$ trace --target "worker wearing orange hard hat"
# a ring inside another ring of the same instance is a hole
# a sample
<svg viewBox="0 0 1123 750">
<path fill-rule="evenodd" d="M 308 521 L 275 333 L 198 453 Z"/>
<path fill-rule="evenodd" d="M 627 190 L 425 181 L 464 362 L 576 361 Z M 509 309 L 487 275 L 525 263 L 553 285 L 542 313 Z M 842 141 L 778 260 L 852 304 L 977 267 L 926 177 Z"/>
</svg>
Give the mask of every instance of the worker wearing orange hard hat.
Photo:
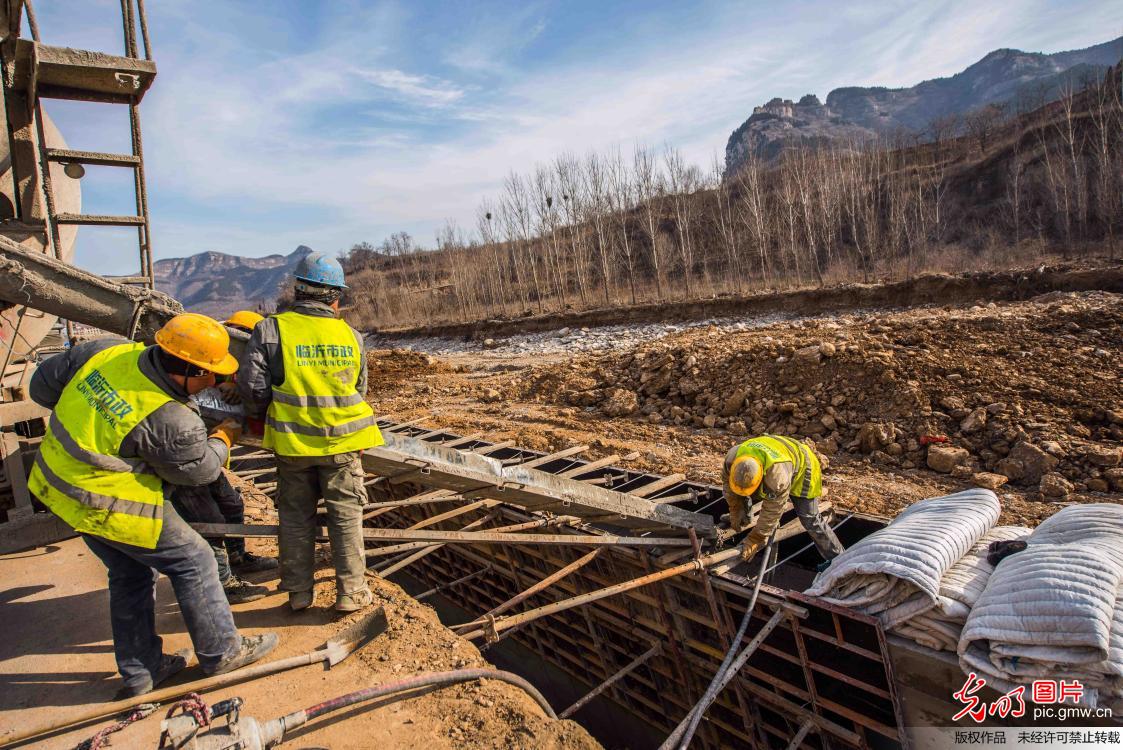
<svg viewBox="0 0 1123 750">
<path fill-rule="evenodd" d="M 792 438 L 773 435 L 753 437 L 734 447 L 727 453 L 722 471 L 724 495 L 730 510 L 730 525 L 735 533 L 748 528 L 748 510 L 754 500 L 762 503 L 758 519 L 744 543 L 743 559 L 750 559 L 765 546 L 776 530 L 789 499 L 795 508 L 799 519 L 823 557 L 829 561 L 842 552 L 843 548 L 834 532 L 824 521 L 819 510 L 818 499 L 822 494 L 822 469 L 818 457 L 809 446 Z"/>
<path fill-rule="evenodd" d="M 247 333 L 251 333 L 258 323 L 264 320 L 264 316 L 252 311 L 246 310 L 239 310 L 232 314 L 224 323 L 227 326 L 232 327 Z"/>
<path fill-rule="evenodd" d="M 245 516 L 245 507 L 241 492 L 231 484 L 223 471 L 214 481 L 206 485 L 177 487 L 170 497 L 181 517 L 191 523 L 243 524 Z M 260 555 L 247 551 L 245 539 L 240 537 L 208 540 L 214 553 L 224 593 L 231 604 L 246 603 L 264 598 L 268 593 L 268 588 L 248 582 L 239 575 L 276 569 L 279 565 L 276 558 Z M 223 323 L 228 327 L 248 333 L 264 318 L 255 312 L 243 310 L 234 313 Z M 219 377 L 217 388 L 223 400 L 231 404 L 240 404 L 235 373 Z"/>
<path fill-rule="evenodd" d="M 239 363 L 228 353 L 229 337 L 222 325 L 203 315 L 184 313 L 171 318 L 156 335 L 155 347 L 114 338 L 85 342 L 41 363 L 30 383 L 30 396 L 39 404 L 53 410 L 29 479 L 29 489 L 49 509 L 72 527 L 108 570 L 111 622 L 116 660 L 126 695 L 142 695 L 186 666 L 186 654 L 164 654 L 155 626 L 155 583 L 159 572 L 170 579 L 200 666 L 209 674 L 224 673 L 262 658 L 277 645 L 275 634 L 245 637 L 238 632 L 218 578 L 215 558 L 207 544 L 166 501 L 175 487 L 206 484 L 216 480 L 241 429 L 235 420 L 224 422 L 208 433 L 190 396 L 214 384 L 216 375 L 233 374 Z"/>
</svg>

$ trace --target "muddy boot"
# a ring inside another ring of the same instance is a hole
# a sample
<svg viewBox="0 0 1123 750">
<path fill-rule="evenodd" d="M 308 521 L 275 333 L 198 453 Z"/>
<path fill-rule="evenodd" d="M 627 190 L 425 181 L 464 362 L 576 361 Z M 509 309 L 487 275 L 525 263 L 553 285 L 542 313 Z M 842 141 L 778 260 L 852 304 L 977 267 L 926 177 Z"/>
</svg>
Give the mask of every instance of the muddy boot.
<svg viewBox="0 0 1123 750">
<path fill-rule="evenodd" d="M 276 558 L 260 556 L 247 552 L 237 557 L 231 556 L 230 561 L 232 567 L 238 572 L 243 574 L 259 572 L 276 569 L 279 564 Z"/>
<path fill-rule="evenodd" d="M 304 591 L 302 592 L 290 592 L 289 597 L 289 602 L 290 608 L 294 611 L 298 611 L 306 609 L 312 605 L 313 601 L 313 591 Z"/>
<path fill-rule="evenodd" d="M 269 654 L 278 645 L 278 636 L 273 632 L 252 636 L 241 636 L 241 647 L 235 654 L 222 660 L 211 674 L 215 675 L 229 672 L 251 664 Z"/>
<path fill-rule="evenodd" d="M 186 668 L 188 659 L 192 652 L 188 649 L 183 649 L 171 654 L 162 654 L 160 664 L 152 674 L 151 679 L 138 685 L 122 687 L 114 698 L 118 700 L 135 697 L 148 693 L 161 684 Z"/>
<path fill-rule="evenodd" d="M 343 595 L 338 597 L 335 606 L 336 611 L 343 612 L 352 612 L 357 611 L 372 604 L 373 600 L 373 594 L 369 589 L 365 588 L 352 593 Z"/>
<path fill-rule="evenodd" d="M 230 579 L 223 583 L 223 589 L 229 604 L 238 604 L 260 600 L 270 593 L 266 587 L 251 584 L 239 578 L 235 575 L 231 575 Z"/>
</svg>

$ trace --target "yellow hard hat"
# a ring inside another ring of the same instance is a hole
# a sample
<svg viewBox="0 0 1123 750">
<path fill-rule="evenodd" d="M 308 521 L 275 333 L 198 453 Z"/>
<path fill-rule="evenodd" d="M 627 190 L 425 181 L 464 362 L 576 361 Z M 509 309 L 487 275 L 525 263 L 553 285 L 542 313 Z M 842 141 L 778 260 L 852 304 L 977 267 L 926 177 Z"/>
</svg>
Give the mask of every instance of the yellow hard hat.
<svg viewBox="0 0 1123 750">
<path fill-rule="evenodd" d="M 736 458 L 730 468 L 729 477 L 730 489 L 736 494 L 747 497 L 757 490 L 762 481 L 763 473 L 761 464 L 753 456 L 744 455 Z"/>
<path fill-rule="evenodd" d="M 252 331 L 256 325 L 264 319 L 263 316 L 255 312 L 247 310 L 239 310 L 231 315 L 224 323 L 229 326 L 235 326 L 243 328 L 248 331 Z"/>
<path fill-rule="evenodd" d="M 173 356 L 211 372 L 222 375 L 230 375 L 238 370 L 238 360 L 229 353 L 229 336 L 224 327 L 214 319 L 197 313 L 183 313 L 171 318 L 155 335 L 156 342 L 162 350 Z"/>
</svg>

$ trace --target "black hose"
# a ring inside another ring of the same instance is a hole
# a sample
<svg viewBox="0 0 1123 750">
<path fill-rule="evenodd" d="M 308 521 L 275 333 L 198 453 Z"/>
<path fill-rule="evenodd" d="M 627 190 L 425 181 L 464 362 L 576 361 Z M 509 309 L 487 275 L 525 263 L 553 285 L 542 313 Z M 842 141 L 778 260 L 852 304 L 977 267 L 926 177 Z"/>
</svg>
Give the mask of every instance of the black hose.
<svg viewBox="0 0 1123 750">
<path fill-rule="evenodd" d="M 481 668 L 474 668 L 418 675 L 402 681 L 375 686 L 339 696 L 286 716 L 282 720 L 286 732 L 304 724 L 308 721 L 351 705 L 425 687 L 442 687 L 478 679 L 491 679 L 506 682 L 522 689 L 540 706 L 549 718 L 557 719 L 556 713 L 538 690 L 521 676 L 505 671 Z"/>
<path fill-rule="evenodd" d="M 661 745 L 659 750 L 669 750 L 675 747 L 686 750 L 706 710 L 716 697 L 719 685 L 735 656 L 749 625 L 762 582 L 774 547 L 771 541 L 763 553 L 761 564 L 749 603 L 738 630 L 724 659 L 702 697 L 690 712 Z"/>
</svg>

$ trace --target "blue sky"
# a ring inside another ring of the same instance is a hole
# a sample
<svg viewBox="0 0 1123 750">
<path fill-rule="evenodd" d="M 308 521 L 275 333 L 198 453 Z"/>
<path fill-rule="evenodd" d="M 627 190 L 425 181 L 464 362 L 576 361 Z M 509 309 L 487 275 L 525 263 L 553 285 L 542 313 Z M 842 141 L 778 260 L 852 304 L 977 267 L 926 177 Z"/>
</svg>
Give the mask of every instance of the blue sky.
<svg viewBox="0 0 1123 750">
<path fill-rule="evenodd" d="M 405 229 L 427 245 L 447 217 L 469 230 L 480 198 L 495 194 L 509 171 L 525 172 L 560 153 L 671 143 L 705 167 L 755 106 L 774 96 L 793 98 L 846 85 L 911 85 L 923 79 L 955 73 L 998 46 L 1052 52 L 1100 43 L 1123 33 L 1123 4 L 1116 0 L 986 2 L 955 0 L 936 2 L 604 2 L 430 2 L 149 0 L 146 5 L 159 75 L 141 107 L 156 258 L 178 257 L 209 250 L 252 256 L 289 252 L 300 243 L 331 253 Z M 119 53 L 121 46 L 118 0 L 36 0 L 43 42 Z M 51 101 L 46 107 L 73 149 L 128 151 L 125 108 Z M 76 262 L 100 273 L 135 271 L 135 231 L 82 229 Z M 131 213 L 128 175 L 92 167 L 83 181 L 85 211 Z"/>
</svg>

